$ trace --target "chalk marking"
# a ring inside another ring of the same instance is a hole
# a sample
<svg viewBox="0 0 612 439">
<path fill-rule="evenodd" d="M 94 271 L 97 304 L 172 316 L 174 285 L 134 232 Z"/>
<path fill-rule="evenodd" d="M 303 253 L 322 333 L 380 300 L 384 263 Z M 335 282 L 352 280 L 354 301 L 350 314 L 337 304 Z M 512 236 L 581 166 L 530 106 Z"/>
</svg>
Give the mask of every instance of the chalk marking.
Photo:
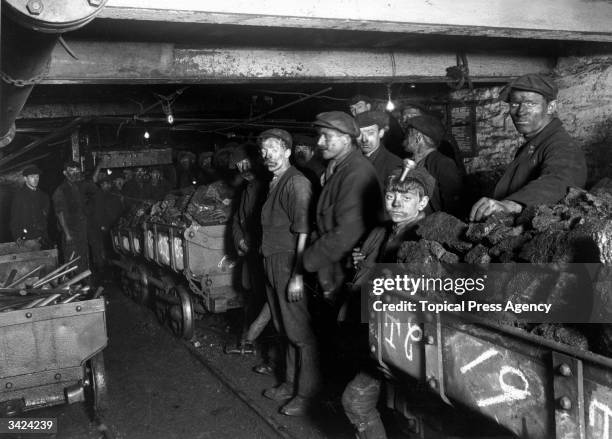
<svg viewBox="0 0 612 439">
<path fill-rule="evenodd" d="M 530 393 L 528 390 L 529 384 L 523 373 L 518 369 L 508 366 L 502 366 L 499 377 L 500 386 L 503 392 L 501 395 L 477 401 L 477 405 L 480 407 L 486 407 L 502 403 L 525 399 Z M 523 382 L 525 386 L 524 389 L 520 389 L 508 384 L 504 381 L 504 377 L 508 374 L 512 374 L 518 376 Z"/>
<path fill-rule="evenodd" d="M 480 364 L 500 353 L 493 349 L 489 349 L 483 353 L 475 359 L 469 363 L 460 368 L 460 373 L 464 374 L 479 364 Z"/>
</svg>

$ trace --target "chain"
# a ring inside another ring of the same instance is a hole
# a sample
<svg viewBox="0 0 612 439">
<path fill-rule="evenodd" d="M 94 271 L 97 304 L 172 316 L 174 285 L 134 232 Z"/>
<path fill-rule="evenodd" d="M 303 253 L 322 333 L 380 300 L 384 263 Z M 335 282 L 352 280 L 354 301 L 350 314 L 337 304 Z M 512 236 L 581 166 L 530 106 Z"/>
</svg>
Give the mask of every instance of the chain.
<svg viewBox="0 0 612 439">
<path fill-rule="evenodd" d="M 43 72 L 30 79 L 17 79 L 13 78 L 4 71 L 0 70 L 0 79 L 7 84 L 12 85 L 16 87 L 21 88 L 28 86 L 33 86 L 41 82 L 45 77 L 48 73 L 49 69 L 49 62 L 47 62 Z"/>
</svg>

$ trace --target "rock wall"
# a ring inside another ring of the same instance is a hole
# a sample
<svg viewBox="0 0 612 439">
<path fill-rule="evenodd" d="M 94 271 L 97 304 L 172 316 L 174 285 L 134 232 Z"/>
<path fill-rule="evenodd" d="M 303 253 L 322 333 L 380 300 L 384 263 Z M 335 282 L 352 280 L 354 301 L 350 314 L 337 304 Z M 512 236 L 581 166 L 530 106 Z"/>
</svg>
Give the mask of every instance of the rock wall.
<svg viewBox="0 0 612 439">
<path fill-rule="evenodd" d="M 554 77 L 559 87 L 559 117 L 563 122 L 567 130 L 576 140 L 585 153 L 589 170 L 587 188 L 604 177 L 612 177 L 612 54 L 602 55 L 580 56 L 560 58 L 554 71 Z M 479 87 L 472 91 L 465 89 L 449 93 L 450 102 L 475 102 L 477 119 L 477 156 L 465 158 L 466 168 L 469 173 L 488 171 L 507 165 L 512 159 L 516 150 L 523 143 L 523 138 L 516 131 L 509 115 L 507 103 L 497 101 L 501 87 Z"/>
<path fill-rule="evenodd" d="M 585 152 L 589 169 L 588 184 L 592 184 L 604 177 L 612 177 L 612 54 L 602 55 L 560 58 L 555 69 L 555 76 L 559 89 L 558 101 L 559 105 L 559 116 L 568 131 L 579 143 Z"/>
</svg>

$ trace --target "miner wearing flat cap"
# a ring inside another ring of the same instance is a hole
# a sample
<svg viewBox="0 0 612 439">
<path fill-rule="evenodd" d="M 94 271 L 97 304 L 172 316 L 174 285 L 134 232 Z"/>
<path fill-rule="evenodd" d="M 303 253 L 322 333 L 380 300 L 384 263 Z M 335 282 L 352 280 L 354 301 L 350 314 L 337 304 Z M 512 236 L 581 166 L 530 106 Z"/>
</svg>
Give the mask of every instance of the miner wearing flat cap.
<svg viewBox="0 0 612 439">
<path fill-rule="evenodd" d="M 406 129 L 406 136 L 404 140 L 404 149 L 413 155 L 413 160 L 417 163 L 417 167 L 423 167 L 436 181 L 436 186 L 433 191 L 428 208 L 430 212 L 442 211 L 460 217 L 466 213 L 462 203 L 463 193 L 463 177 L 454 160 L 439 152 L 438 148 L 445 135 L 445 128 L 439 119 L 430 115 L 423 115 L 407 119 L 405 123 Z"/>
<path fill-rule="evenodd" d="M 322 179 L 322 188 L 316 208 L 316 238 L 304 253 L 304 266 L 307 271 L 316 273 L 325 297 L 333 300 L 339 292 L 346 275 L 346 263 L 353 249 L 382 218 L 382 197 L 376 172 L 373 166 L 357 147 L 356 140 L 362 134 L 354 118 L 344 112 L 332 111 L 318 114 L 314 123 L 318 131 L 318 147 L 324 160 L 328 161 L 327 167 Z"/>
<path fill-rule="evenodd" d="M 387 177 L 395 170 L 402 167 L 403 162 L 398 156 L 387 150 L 383 143 L 383 139 L 389 128 L 389 117 L 386 113 L 378 111 L 368 111 L 358 114 L 355 118 L 361 132 L 358 143 L 363 154 L 372 164 L 376 172 L 380 185 L 382 194 Z"/>
<path fill-rule="evenodd" d="M 319 389 L 320 379 L 318 364 L 318 351 L 308 308 L 309 297 L 305 293 L 302 258 L 310 230 L 312 193 L 311 185 L 308 179 L 290 163 L 292 137 L 287 131 L 275 128 L 264 131 L 258 138 L 259 148 L 265 166 L 272 174 L 267 197 L 261 209 L 261 251 L 266 278 L 266 293 L 273 321 L 280 334 L 286 336 L 285 377 L 281 384 L 265 391 L 263 396 L 276 401 L 285 401 L 279 411 L 286 416 L 301 416 L 308 412 Z"/>
<path fill-rule="evenodd" d="M 13 195 L 10 214 L 10 229 L 13 240 L 40 240 L 43 246 L 48 243 L 48 217 L 50 204 L 50 200 L 48 195 L 41 191 L 38 187 L 41 171 L 36 165 L 27 165 L 22 172 L 24 183 Z"/>
<path fill-rule="evenodd" d="M 476 202 L 470 211 L 470 220 L 479 221 L 497 212 L 519 213 L 527 206 L 542 204 L 552 204 L 562 200 L 570 186 L 584 187 L 587 174 L 586 161 L 582 151 L 564 129 L 560 120 L 556 116 L 558 88 L 552 80 L 537 74 L 527 74 L 511 82 L 501 91 L 500 98 L 509 104 L 511 118 L 518 132 L 523 135 L 526 141 L 517 151 L 514 158 L 495 187 L 492 198 L 485 197 Z"/>
</svg>

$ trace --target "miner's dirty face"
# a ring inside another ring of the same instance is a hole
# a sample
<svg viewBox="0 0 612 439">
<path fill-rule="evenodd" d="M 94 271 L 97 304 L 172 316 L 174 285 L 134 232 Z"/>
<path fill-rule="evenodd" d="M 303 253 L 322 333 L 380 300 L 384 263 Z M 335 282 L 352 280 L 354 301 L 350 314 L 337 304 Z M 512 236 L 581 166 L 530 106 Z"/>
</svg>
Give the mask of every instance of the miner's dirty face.
<svg viewBox="0 0 612 439">
<path fill-rule="evenodd" d="M 385 130 L 383 129 L 379 129 L 378 125 L 369 126 L 360 128 L 361 133 L 361 137 L 359 139 L 359 145 L 363 154 L 368 155 L 372 153 L 377 150 L 380 146 L 382 137 L 384 136 Z"/>
<path fill-rule="evenodd" d="M 77 182 L 81 180 L 81 172 L 79 168 L 73 167 L 68 167 L 67 169 L 63 171 L 64 174 L 67 180 L 72 183 Z"/>
<path fill-rule="evenodd" d="M 314 151 L 311 146 L 307 145 L 295 144 L 293 151 L 293 157 L 297 164 L 301 166 L 305 165 L 307 163 L 311 160 L 314 155 Z"/>
<path fill-rule="evenodd" d="M 289 167 L 289 158 L 291 154 L 291 150 L 285 146 L 284 142 L 277 138 L 269 137 L 262 141 L 260 147 L 260 152 L 264 161 L 264 165 L 273 173 L 277 173 Z"/>
<path fill-rule="evenodd" d="M 352 105 L 350 105 L 350 111 L 353 117 L 357 115 L 371 110 L 371 104 L 365 102 L 365 101 L 361 100 Z"/>
<path fill-rule="evenodd" d="M 36 189 L 39 183 L 40 176 L 37 174 L 30 174 L 23 177 L 27 186 L 32 189 Z"/>
<path fill-rule="evenodd" d="M 543 129 L 552 119 L 556 108 L 556 101 L 552 101 L 548 102 L 546 98 L 540 94 L 535 92 L 515 90 L 511 94 L 509 102 L 510 114 L 514 124 L 518 132 L 527 137 L 533 136 Z"/>
<path fill-rule="evenodd" d="M 396 224 L 405 222 L 416 218 L 421 211 L 425 208 L 429 200 L 427 196 L 420 196 L 417 189 L 412 189 L 404 191 L 394 190 L 385 192 L 385 208 L 391 219 Z"/>
<path fill-rule="evenodd" d="M 342 156 L 350 150 L 352 145 L 350 136 L 334 129 L 328 128 L 319 128 L 319 138 L 317 144 L 322 156 L 326 160 L 330 160 Z"/>
</svg>

